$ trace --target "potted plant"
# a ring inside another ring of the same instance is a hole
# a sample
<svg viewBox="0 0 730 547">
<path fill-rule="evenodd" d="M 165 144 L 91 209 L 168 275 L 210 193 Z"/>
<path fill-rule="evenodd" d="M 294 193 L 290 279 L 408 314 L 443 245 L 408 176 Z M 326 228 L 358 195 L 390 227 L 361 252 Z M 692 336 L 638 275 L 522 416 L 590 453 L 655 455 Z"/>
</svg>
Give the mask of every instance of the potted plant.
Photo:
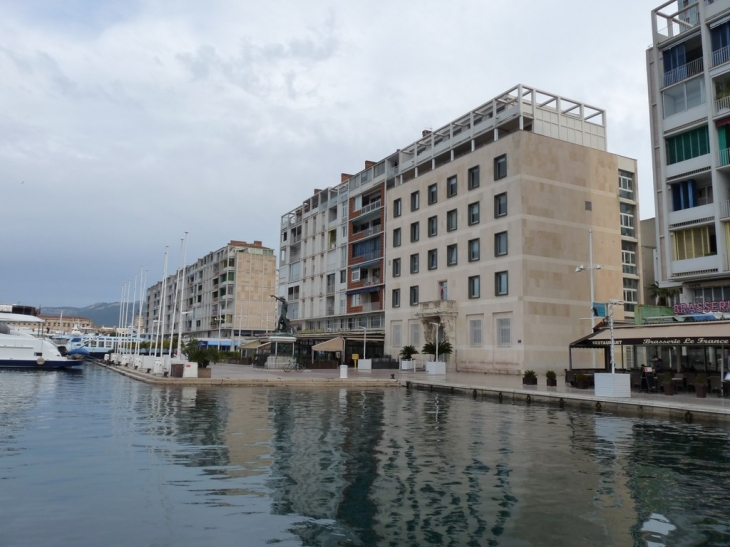
<svg viewBox="0 0 730 547">
<path fill-rule="evenodd" d="M 409 370 L 411 369 L 415 371 L 415 367 L 413 359 L 413 355 L 420 353 L 416 349 L 413 345 L 405 345 L 401 350 L 398 357 L 401 357 L 401 370 Z"/>
<path fill-rule="evenodd" d="M 211 378 L 211 370 L 207 368 L 210 363 L 217 362 L 222 358 L 218 348 L 202 347 L 197 339 L 190 339 L 184 347 L 184 352 L 188 360 L 197 363 L 198 367 L 198 378 Z"/>
<path fill-rule="evenodd" d="M 664 375 L 663 383 L 664 393 L 669 396 L 674 395 L 675 391 L 674 389 L 674 385 L 672 381 L 672 373 L 667 371 Z"/>
<path fill-rule="evenodd" d="M 589 389 L 589 378 L 587 374 L 582 374 L 580 373 L 575 375 L 575 387 L 579 389 Z"/>
<path fill-rule="evenodd" d="M 695 386 L 696 396 L 700 398 L 706 398 L 707 392 L 707 383 L 706 378 L 704 374 L 697 374 L 695 380 Z"/>
<path fill-rule="evenodd" d="M 440 357 L 451 354 L 453 350 L 451 343 L 445 340 L 437 344 L 429 342 L 424 345 L 421 351 L 424 354 L 431 355 L 435 355 L 437 360 L 426 362 L 426 372 L 433 374 L 446 374 L 446 368 L 445 361 Z"/>
<path fill-rule="evenodd" d="M 555 372 L 549 369 L 546 373 L 546 378 L 547 386 L 550 387 L 557 387 L 557 376 Z"/>
<path fill-rule="evenodd" d="M 523 385 L 537 385 L 537 378 L 536 373 L 532 370 L 526 370 L 523 375 Z"/>
</svg>

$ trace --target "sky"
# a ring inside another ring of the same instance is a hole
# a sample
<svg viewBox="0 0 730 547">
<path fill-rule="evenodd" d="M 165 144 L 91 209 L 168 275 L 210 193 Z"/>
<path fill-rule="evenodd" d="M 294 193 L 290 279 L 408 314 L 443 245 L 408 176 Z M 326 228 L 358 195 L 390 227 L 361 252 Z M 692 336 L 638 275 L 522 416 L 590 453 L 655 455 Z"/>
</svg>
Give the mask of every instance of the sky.
<svg viewBox="0 0 730 547">
<path fill-rule="evenodd" d="M 120 300 L 122 287 L 142 269 L 147 271 L 147 286 L 162 278 L 164 252 L 170 247 L 170 272 L 181 264 L 180 241 L 188 231 L 187 263 L 225 246 L 230 240 L 260 241 L 278 251 L 280 218 L 320 188 L 338 185 L 341 173 L 359 173 L 366 159 L 376 161 L 419 138 L 423 129 L 440 127 L 520 82 L 607 110 L 608 151 L 639 160 L 640 218 L 654 217 L 645 52 L 651 42 L 651 11 L 662 2 L 641 0 L 590 2 L 583 0 L 459 0 L 281 1 L 217 0 L 0 0 L 0 302 L 40 306 L 80 306 Z"/>
</svg>

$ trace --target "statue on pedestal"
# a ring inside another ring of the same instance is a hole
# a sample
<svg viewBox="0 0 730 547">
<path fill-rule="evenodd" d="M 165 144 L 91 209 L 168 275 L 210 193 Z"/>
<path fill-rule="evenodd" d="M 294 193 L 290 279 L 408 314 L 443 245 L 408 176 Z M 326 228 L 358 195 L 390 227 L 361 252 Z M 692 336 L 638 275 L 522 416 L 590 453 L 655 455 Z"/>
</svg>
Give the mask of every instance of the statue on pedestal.
<svg viewBox="0 0 730 547">
<path fill-rule="evenodd" d="M 289 334 L 291 331 L 291 325 L 289 320 L 287 317 L 288 303 L 286 299 L 282 297 L 271 295 L 273 298 L 277 299 L 280 303 L 280 311 L 278 320 L 275 332 L 280 333 L 285 333 Z"/>
</svg>

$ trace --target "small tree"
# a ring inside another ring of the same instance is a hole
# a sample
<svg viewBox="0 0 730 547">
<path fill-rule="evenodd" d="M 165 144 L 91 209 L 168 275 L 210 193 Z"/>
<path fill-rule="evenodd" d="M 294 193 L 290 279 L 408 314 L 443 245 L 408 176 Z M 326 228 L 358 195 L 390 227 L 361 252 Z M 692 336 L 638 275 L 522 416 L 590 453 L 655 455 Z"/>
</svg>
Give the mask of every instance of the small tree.
<svg viewBox="0 0 730 547">
<path fill-rule="evenodd" d="M 406 345 L 400 350 L 399 356 L 404 360 L 412 360 L 412 356 L 419 353 L 416 348 L 412 345 Z"/>
<path fill-rule="evenodd" d="M 655 299 L 656 306 L 668 306 L 670 299 L 673 300 L 678 295 L 679 291 L 677 288 L 661 288 L 658 283 L 656 281 L 648 287 L 650 296 Z"/>
<path fill-rule="evenodd" d="M 436 345 L 431 342 L 425 343 L 421 351 L 421 352 L 428 355 L 449 355 L 453 352 L 453 347 L 449 341 L 443 341 L 438 343 L 438 352 L 436 352 Z"/>
</svg>

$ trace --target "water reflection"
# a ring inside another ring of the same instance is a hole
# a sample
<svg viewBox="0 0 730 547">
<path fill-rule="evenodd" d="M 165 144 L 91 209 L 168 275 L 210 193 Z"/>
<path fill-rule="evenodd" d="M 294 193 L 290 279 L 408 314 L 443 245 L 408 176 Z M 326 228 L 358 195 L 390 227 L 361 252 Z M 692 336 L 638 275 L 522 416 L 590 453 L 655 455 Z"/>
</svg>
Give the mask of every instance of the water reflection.
<svg viewBox="0 0 730 547">
<path fill-rule="evenodd" d="M 730 545 L 726 508 L 730 502 L 730 435 L 727 429 L 627 418 L 542 407 L 494 403 L 438 393 L 383 390 L 189 387 L 164 389 L 134 382 L 99 368 L 90 368 L 81 375 L 0 374 L 0 478 L 0 545 L 78 545 L 78 514 L 97 525 L 84 531 L 84 544 L 135 545 L 342 545 Z M 28 517 L 41 511 L 49 515 L 40 528 Z"/>
</svg>

